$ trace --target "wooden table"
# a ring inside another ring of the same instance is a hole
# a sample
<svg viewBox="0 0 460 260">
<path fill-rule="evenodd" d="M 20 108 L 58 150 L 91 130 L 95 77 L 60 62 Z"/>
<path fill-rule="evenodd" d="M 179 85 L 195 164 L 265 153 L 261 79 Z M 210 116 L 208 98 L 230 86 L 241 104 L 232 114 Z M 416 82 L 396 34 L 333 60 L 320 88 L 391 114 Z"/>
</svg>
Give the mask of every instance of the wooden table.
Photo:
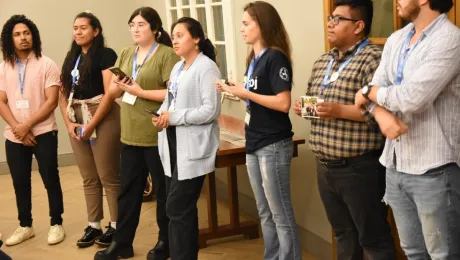
<svg viewBox="0 0 460 260">
<path fill-rule="evenodd" d="M 200 229 L 199 236 L 199 244 L 201 249 L 207 247 L 207 241 L 215 239 L 238 235 L 243 235 L 247 238 L 254 239 L 259 237 L 259 226 L 258 222 L 252 221 L 248 221 L 240 222 L 239 213 L 237 174 L 237 165 L 245 165 L 246 161 L 246 156 L 245 147 L 237 146 L 225 141 L 221 140 L 216 159 L 216 168 L 227 168 L 228 188 L 228 200 L 230 215 L 230 224 L 218 226 L 216 190 L 215 172 L 208 174 L 207 182 L 208 228 Z M 219 122 L 220 128 L 232 133 L 245 136 L 245 125 L 244 121 L 225 115 L 219 115 Z M 298 144 L 305 144 L 305 139 L 294 137 L 293 139 L 294 145 L 293 157 L 298 157 Z"/>
</svg>

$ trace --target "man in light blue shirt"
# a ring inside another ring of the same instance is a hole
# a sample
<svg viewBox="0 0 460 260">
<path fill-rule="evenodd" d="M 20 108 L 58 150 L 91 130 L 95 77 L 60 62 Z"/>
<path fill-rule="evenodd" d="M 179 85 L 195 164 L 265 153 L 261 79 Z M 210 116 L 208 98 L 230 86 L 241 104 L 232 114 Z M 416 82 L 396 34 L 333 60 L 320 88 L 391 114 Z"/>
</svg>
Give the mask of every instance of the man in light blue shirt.
<svg viewBox="0 0 460 260">
<path fill-rule="evenodd" d="M 381 63 L 375 74 L 372 82 L 356 94 L 355 105 L 361 108 L 367 107 L 374 115 L 382 131 L 387 137 L 385 148 L 380 161 L 387 169 L 385 201 L 392 207 L 397 225 L 402 247 L 409 259 L 434 259 L 439 260 L 460 259 L 460 86 L 460 29 L 450 22 L 446 14 L 453 6 L 452 0 L 399 0 L 398 5 L 398 13 L 401 18 L 412 22 L 404 28 L 392 34 L 385 45 Z"/>
</svg>

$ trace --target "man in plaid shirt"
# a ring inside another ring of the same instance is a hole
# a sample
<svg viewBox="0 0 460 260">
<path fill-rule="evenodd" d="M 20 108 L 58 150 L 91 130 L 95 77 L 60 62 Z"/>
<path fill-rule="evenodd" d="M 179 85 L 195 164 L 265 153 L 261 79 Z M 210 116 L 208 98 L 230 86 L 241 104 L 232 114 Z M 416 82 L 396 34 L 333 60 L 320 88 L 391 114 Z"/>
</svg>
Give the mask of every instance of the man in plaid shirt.
<svg viewBox="0 0 460 260">
<path fill-rule="evenodd" d="M 368 260 L 396 260 L 394 243 L 387 220 L 387 207 L 382 201 L 385 190 L 385 169 L 379 162 L 384 143 L 384 137 L 371 114 L 360 110 L 354 106 L 355 93 L 370 82 L 380 62 L 382 52 L 381 48 L 369 42 L 367 38 L 370 32 L 373 14 L 373 6 L 371 0 L 336 0 L 333 15 L 328 17 L 328 41 L 334 48 L 320 57 L 315 63 L 309 81 L 306 95 L 319 97 L 325 101 L 317 104 L 318 119 L 311 119 L 310 147 L 317 157 L 317 173 L 319 192 L 335 235 L 339 260 L 362 260 L 364 254 Z M 296 102 L 294 109 L 297 115 L 301 114 L 300 102 Z"/>
</svg>

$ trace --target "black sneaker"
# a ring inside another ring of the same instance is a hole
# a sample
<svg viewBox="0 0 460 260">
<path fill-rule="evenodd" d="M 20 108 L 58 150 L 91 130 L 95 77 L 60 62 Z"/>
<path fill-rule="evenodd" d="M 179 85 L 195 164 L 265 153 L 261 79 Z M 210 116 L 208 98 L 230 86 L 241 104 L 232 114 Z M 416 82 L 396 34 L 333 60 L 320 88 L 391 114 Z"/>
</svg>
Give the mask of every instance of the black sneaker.
<svg viewBox="0 0 460 260">
<path fill-rule="evenodd" d="M 93 228 L 94 227 L 89 226 L 83 231 L 85 232 L 83 236 L 80 240 L 77 241 L 77 246 L 81 248 L 83 248 L 91 246 L 95 243 L 95 240 L 103 235 L 102 230 Z"/>
<path fill-rule="evenodd" d="M 96 244 L 102 247 L 107 247 L 111 245 L 114 234 L 116 230 L 115 228 L 111 227 L 110 223 L 109 222 L 109 226 L 105 227 L 108 228 L 104 234 L 95 241 Z"/>
</svg>

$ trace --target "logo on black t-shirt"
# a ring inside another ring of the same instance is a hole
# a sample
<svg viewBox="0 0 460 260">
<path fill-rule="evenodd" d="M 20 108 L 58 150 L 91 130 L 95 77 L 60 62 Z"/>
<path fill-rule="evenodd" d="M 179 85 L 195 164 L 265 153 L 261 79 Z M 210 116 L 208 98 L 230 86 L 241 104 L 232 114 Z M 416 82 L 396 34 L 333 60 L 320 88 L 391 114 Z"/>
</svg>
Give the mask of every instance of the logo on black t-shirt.
<svg viewBox="0 0 460 260">
<path fill-rule="evenodd" d="M 257 76 L 255 79 L 251 77 L 251 78 L 248 83 L 249 87 L 255 89 L 253 90 L 257 90 Z"/>
<path fill-rule="evenodd" d="M 289 77 L 288 70 L 284 67 L 283 66 L 280 70 L 279 74 L 281 79 L 286 80 L 284 81 L 289 81 Z"/>
</svg>

